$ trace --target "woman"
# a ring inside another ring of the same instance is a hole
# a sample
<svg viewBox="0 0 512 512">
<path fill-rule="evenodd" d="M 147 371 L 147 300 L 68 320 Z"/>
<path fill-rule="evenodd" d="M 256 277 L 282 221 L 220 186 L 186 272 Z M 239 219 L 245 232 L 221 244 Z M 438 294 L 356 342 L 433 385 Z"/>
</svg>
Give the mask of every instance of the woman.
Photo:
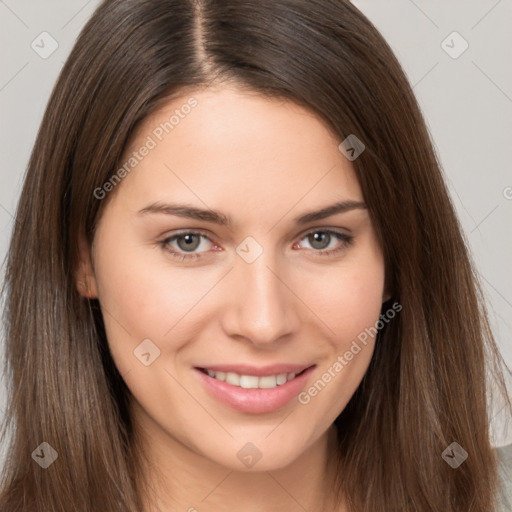
<svg viewBox="0 0 512 512">
<path fill-rule="evenodd" d="M 9 424 L 15 425 L 0 495 L 3 512 L 60 510 L 87 511 L 261 510 L 358 511 L 497 511 L 500 488 L 497 457 L 489 441 L 488 366 L 508 403 L 497 350 L 459 226 L 416 101 L 396 58 L 372 24 L 351 3 L 340 1 L 236 1 L 116 0 L 103 2 L 83 30 L 58 80 L 37 138 L 19 204 L 6 275 L 7 358 L 11 388 Z"/>
</svg>

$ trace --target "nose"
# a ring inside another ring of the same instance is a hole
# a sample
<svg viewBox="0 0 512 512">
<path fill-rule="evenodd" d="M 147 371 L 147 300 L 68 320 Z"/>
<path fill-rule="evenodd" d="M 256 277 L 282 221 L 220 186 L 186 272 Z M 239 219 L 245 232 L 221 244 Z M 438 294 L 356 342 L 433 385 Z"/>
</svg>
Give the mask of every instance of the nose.
<svg viewBox="0 0 512 512">
<path fill-rule="evenodd" d="M 233 338 L 244 339 L 256 346 L 261 348 L 274 346 L 277 341 L 285 339 L 298 330 L 300 322 L 300 317 L 297 308 L 300 302 L 287 282 L 285 271 L 276 265 L 276 260 L 272 258 L 265 251 L 256 261 L 249 263 L 239 258 L 230 276 L 230 284 L 226 291 L 230 296 L 222 318 L 224 331 Z"/>
</svg>

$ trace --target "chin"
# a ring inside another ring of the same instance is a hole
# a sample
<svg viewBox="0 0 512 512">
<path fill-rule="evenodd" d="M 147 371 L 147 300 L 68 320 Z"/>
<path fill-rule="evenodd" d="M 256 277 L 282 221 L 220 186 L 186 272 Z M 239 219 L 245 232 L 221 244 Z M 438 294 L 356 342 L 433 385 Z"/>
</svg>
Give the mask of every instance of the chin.
<svg viewBox="0 0 512 512">
<path fill-rule="evenodd" d="M 286 442 L 276 433 L 268 435 L 268 429 L 264 435 L 254 441 L 250 441 L 246 435 L 242 440 L 230 440 L 229 444 L 224 446 L 222 450 L 214 453 L 202 453 L 206 456 L 218 464 L 234 471 L 245 472 L 273 471 L 285 468 L 301 457 L 301 455 L 309 448 L 304 442 L 303 435 L 286 435 Z M 268 436 L 267 440 L 264 436 Z M 274 439 L 271 438 L 275 435 Z"/>
</svg>

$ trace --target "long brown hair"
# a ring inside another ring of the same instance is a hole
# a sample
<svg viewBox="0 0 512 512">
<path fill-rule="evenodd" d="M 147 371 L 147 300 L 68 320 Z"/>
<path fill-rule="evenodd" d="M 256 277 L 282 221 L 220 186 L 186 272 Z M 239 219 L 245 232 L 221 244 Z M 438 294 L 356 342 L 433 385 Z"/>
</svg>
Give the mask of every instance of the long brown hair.
<svg viewBox="0 0 512 512">
<path fill-rule="evenodd" d="M 496 459 L 489 439 L 488 372 L 491 368 L 505 397 L 506 391 L 501 371 L 501 358 L 490 329 L 481 290 L 425 124 L 408 82 L 393 53 L 371 22 L 346 0 L 110 0 L 101 4 L 81 33 L 54 87 L 30 160 L 17 212 L 7 263 L 5 284 L 6 366 L 10 397 L 3 435 L 10 440 L 0 493 L 2 512 L 115 512 L 135 512 L 142 508 L 136 449 L 128 409 L 129 393 L 110 356 L 98 302 L 80 297 L 75 284 L 80 232 L 92 243 L 97 222 L 109 197 L 100 202 L 93 193 L 117 171 L 124 150 L 142 120 L 172 96 L 213 83 L 231 83 L 250 91 L 296 102 L 319 115 L 342 140 L 354 133 L 366 149 L 353 163 L 385 257 L 387 286 L 403 310 L 379 332 L 374 355 L 363 381 L 336 421 L 339 438 L 334 460 L 339 465 L 337 490 L 348 498 L 351 511 L 488 512 L 493 509 L 497 478 Z M 59 454 L 56 462 L 44 471 L 30 455 L 45 441 Z M 455 470 L 444 461 L 441 453 L 455 441 L 469 454 L 467 460 Z"/>
</svg>

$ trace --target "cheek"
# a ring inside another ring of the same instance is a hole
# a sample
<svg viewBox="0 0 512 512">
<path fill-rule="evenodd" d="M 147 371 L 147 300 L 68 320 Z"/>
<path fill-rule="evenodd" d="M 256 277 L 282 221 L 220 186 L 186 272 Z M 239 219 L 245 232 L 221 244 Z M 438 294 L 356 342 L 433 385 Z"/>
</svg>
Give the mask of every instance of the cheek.
<svg viewBox="0 0 512 512">
<path fill-rule="evenodd" d="M 368 251 L 360 252 L 352 258 L 342 262 L 339 266 L 332 267 L 315 277 L 311 276 L 307 289 L 307 298 L 318 317 L 329 328 L 325 331 L 334 346 L 341 350 L 367 328 L 374 325 L 378 319 L 382 307 L 384 283 L 384 267 L 382 259 L 379 253 L 369 249 Z"/>
<path fill-rule="evenodd" d="M 184 268 L 173 268 L 172 264 L 166 265 L 159 248 L 136 246 L 130 240 L 117 237 L 114 243 L 109 243 L 110 238 L 104 236 L 101 242 L 101 252 L 97 254 L 95 269 L 99 296 L 108 340 L 114 359 L 120 368 L 127 370 L 134 364 L 134 350 L 145 340 L 150 339 L 161 353 L 173 354 L 192 335 L 189 317 L 206 293 L 214 286 L 216 277 L 206 273 L 199 276 L 200 270 L 188 270 Z"/>
<path fill-rule="evenodd" d="M 372 357 L 377 330 L 375 328 L 380 316 L 383 298 L 384 278 L 384 264 L 379 251 L 369 245 L 368 250 L 358 252 L 354 259 L 348 258 L 335 268 L 331 268 L 308 285 L 308 298 L 314 306 L 319 318 L 312 330 L 317 330 L 320 322 L 325 326 L 322 330 L 329 346 L 324 346 L 324 356 L 315 381 L 299 396 L 299 400 L 310 412 L 317 411 L 315 415 L 324 426 L 333 421 L 344 408 L 362 380 Z"/>
</svg>

